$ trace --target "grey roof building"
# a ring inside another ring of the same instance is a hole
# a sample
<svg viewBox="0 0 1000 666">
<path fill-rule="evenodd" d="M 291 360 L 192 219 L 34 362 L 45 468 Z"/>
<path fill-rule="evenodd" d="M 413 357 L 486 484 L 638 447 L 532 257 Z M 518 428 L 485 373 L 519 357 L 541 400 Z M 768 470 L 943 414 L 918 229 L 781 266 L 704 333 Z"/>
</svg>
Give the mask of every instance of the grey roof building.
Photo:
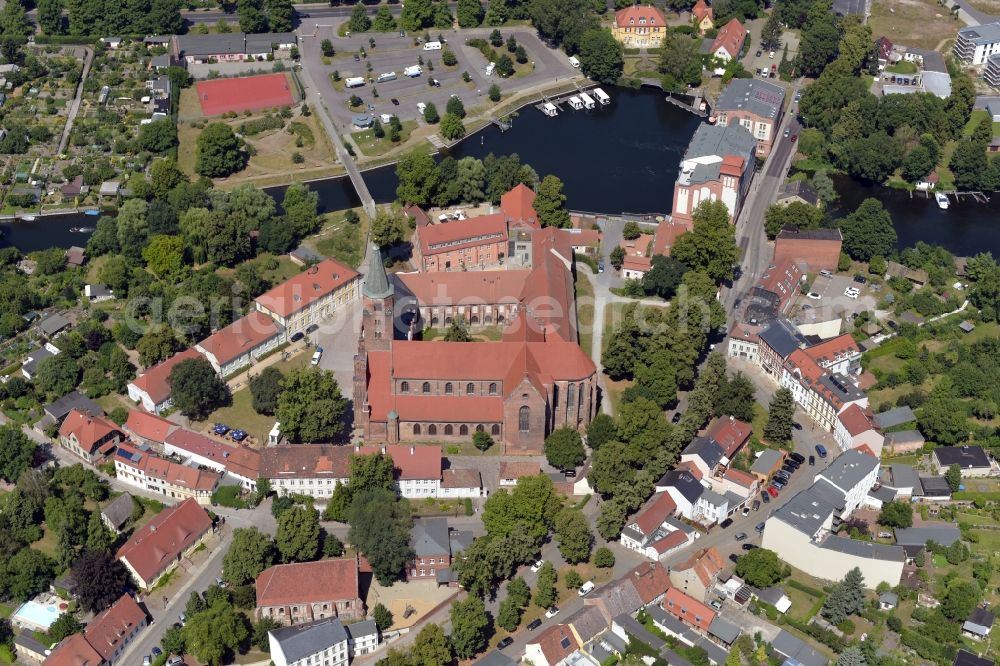
<svg viewBox="0 0 1000 666">
<path fill-rule="evenodd" d="M 657 489 L 673 488 L 677 490 L 679 494 L 692 504 L 697 501 L 705 490 L 703 486 L 689 472 L 682 470 L 670 470 L 657 483 Z"/>
<path fill-rule="evenodd" d="M 345 649 L 348 638 L 348 634 L 341 620 L 337 618 L 326 618 L 321 620 L 274 629 L 268 632 L 273 653 L 278 646 L 284 663 L 290 664 L 320 653 L 338 644 L 344 643 Z"/>
<path fill-rule="evenodd" d="M 977 607 L 972 612 L 966 621 L 962 624 L 962 631 L 976 638 L 984 638 L 988 636 L 995 620 L 994 615 L 982 607 Z"/>
<path fill-rule="evenodd" d="M 793 496 L 790 500 L 771 514 L 771 518 L 776 518 L 802 533 L 812 538 L 817 534 L 835 510 L 834 506 L 813 494 L 809 488 Z"/>
<path fill-rule="evenodd" d="M 785 95 L 784 88 L 763 80 L 755 79 L 733 78 L 720 95 L 714 107 L 714 112 L 737 110 L 747 111 L 757 116 L 774 119 L 780 115 Z"/>
<path fill-rule="evenodd" d="M 669 648 L 665 648 L 661 653 L 661 657 L 665 660 L 668 666 L 694 666 L 688 661 Z"/>
<path fill-rule="evenodd" d="M 606 622 L 620 615 L 634 613 L 643 606 L 642 600 L 630 578 L 626 577 L 612 582 L 591 593 L 584 601 L 585 605 L 597 606 L 601 610 Z"/>
<path fill-rule="evenodd" d="M 846 491 L 854 488 L 879 467 L 879 460 L 869 455 L 864 454 L 855 449 L 850 449 L 839 456 L 832 462 L 828 468 L 819 473 L 818 477 L 824 479 L 836 487 Z"/>
<path fill-rule="evenodd" d="M 269 53 L 276 48 L 297 44 L 297 36 L 293 33 L 267 33 L 253 34 L 249 33 L 245 35 L 245 44 L 246 52 L 252 55 Z"/>
<path fill-rule="evenodd" d="M 614 624 L 623 629 L 626 633 L 657 651 L 659 651 L 666 646 L 666 642 L 649 631 L 633 617 L 629 614 L 623 613 L 613 618 Z"/>
<path fill-rule="evenodd" d="M 685 153 L 677 180 L 680 185 L 687 186 L 717 180 L 720 175 L 721 159 L 703 159 L 731 155 L 740 156 L 747 162 L 754 162 L 758 141 L 741 125 L 732 125 L 721 127 L 717 125 L 701 124 L 697 129 Z"/>
<path fill-rule="evenodd" d="M 868 559 L 898 562 L 905 562 L 906 556 L 904 549 L 898 546 L 887 545 L 832 535 L 823 542 L 820 547 L 829 550 Z"/>
<path fill-rule="evenodd" d="M 813 186 L 804 180 L 796 180 L 785 182 L 780 189 L 776 201 L 780 203 L 797 199 L 801 199 L 803 203 L 816 206 L 820 203 L 819 195 Z M 795 237 L 800 238 L 804 238 L 801 234 L 806 232 L 800 231 Z"/>
<path fill-rule="evenodd" d="M 196 58 L 223 55 L 234 55 L 245 54 L 245 33 L 224 33 L 200 35 L 196 34 L 179 35 L 175 37 L 176 48 L 178 53 L 183 56 Z"/>
<path fill-rule="evenodd" d="M 870 497 L 884 504 L 891 502 L 896 498 L 896 490 L 888 486 L 883 485 L 869 491 L 869 497 Z"/>
<path fill-rule="evenodd" d="M 885 437 L 884 447 L 890 448 L 890 450 L 901 447 L 905 447 L 908 449 L 919 448 L 924 445 L 925 439 L 919 431 L 915 430 L 904 430 L 888 433 Z"/>
<path fill-rule="evenodd" d="M 899 463 L 890 465 L 880 470 L 880 481 L 884 487 L 888 487 L 905 492 L 909 490 L 914 495 L 922 495 L 922 489 L 919 478 L 913 466 Z"/>
<path fill-rule="evenodd" d="M 953 662 L 952 666 L 995 666 L 995 662 L 992 660 L 978 656 L 966 650 L 962 649 L 957 652 Z"/>
<path fill-rule="evenodd" d="M 784 659 L 794 660 L 802 666 L 826 666 L 829 662 L 827 658 L 820 653 L 810 647 L 803 641 L 782 629 L 771 643 L 772 650 Z"/>
<path fill-rule="evenodd" d="M 39 322 L 38 327 L 43 334 L 50 338 L 62 331 L 71 325 L 71 322 L 65 317 L 59 314 L 53 314 Z"/>
<path fill-rule="evenodd" d="M 53 422 L 61 422 L 68 414 L 72 409 L 76 409 L 88 412 L 94 415 L 99 415 L 103 416 L 105 412 L 99 405 L 89 398 L 78 391 L 74 390 L 49 404 L 43 408 L 47 417 L 51 418 Z"/>
<path fill-rule="evenodd" d="M 916 421 L 916 416 L 912 409 L 908 406 L 901 406 L 876 414 L 873 419 L 876 426 L 883 430 Z"/>
<path fill-rule="evenodd" d="M 991 467 L 990 460 L 983 447 L 976 445 L 969 446 L 948 446 L 935 448 L 932 454 L 939 468 L 946 468 L 956 464 L 964 470 Z"/>
<path fill-rule="evenodd" d="M 685 448 L 682 452 L 681 456 L 698 456 L 703 460 L 708 468 L 713 469 L 720 463 L 725 456 L 725 453 L 721 446 L 712 439 L 705 437 L 695 437 Z"/>
<path fill-rule="evenodd" d="M 608 629 L 608 624 L 601 612 L 596 606 L 585 606 L 566 618 L 563 623 L 567 625 L 571 625 L 582 642 L 585 644 Z"/>
<path fill-rule="evenodd" d="M 951 489 L 946 479 L 942 476 L 920 476 L 920 484 L 923 491 L 923 496 L 929 498 L 942 497 L 947 498 L 951 496 Z"/>
<path fill-rule="evenodd" d="M 898 596 L 892 592 L 884 592 L 879 597 L 879 603 L 883 609 L 888 609 L 895 608 L 898 604 Z"/>
<path fill-rule="evenodd" d="M 904 548 L 909 556 L 913 557 L 931 541 L 943 546 L 949 546 L 961 539 L 961 533 L 957 526 L 942 523 L 908 528 L 898 528 L 894 530 L 896 544 Z"/>
<path fill-rule="evenodd" d="M 130 519 L 134 508 L 134 504 L 132 496 L 126 492 L 118 496 L 109 504 L 101 510 L 101 518 L 105 525 L 116 533 L 120 533 L 121 530 Z"/>
<path fill-rule="evenodd" d="M 728 646 L 734 643 L 741 633 L 741 629 L 737 626 L 724 619 L 720 616 L 716 616 L 709 627 L 709 633 L 719 639 Z"/>
<path fill-rule="evenodd" d="M 447 518 L 428 518 L 415 521 L 411 532 L 411 541 L 416 557 L 422 557 L 436 556 L 450 553 L 450 542 L 447 522 Z"/>
<path fill-rule="evenodd" d="M 782 459 L 781 453 L 774 449 L 764 449 L 751 466 L 750 472 L 764 476 L 768 475 Z"/>
<path fill-rule="evenodd" d="M 761 341 L 768 345 L 781 359 L 785 359 L 805 342 L 801 335 L 790 322 L 782 319 L 775 319 L 759 336 Z"/>
<path fill-rule="evenodd" d="M 482 657 L 474 663 L 474 666 L 515 666 L 516 662 L 495 648 Z"/>
<path fill-rule="evenodd" d="M 669 634 L 680 636 L 686 633 L 689 628 L 680 620 L 674 616 L 668 613 L 657 604 L 653 603 L 645 606 L 645 611 L 654 621 L 658 625 Z"/>
<path fill-rule="evenodd" d="M 33 378 L 37 371 L 38 366 L 41 361 L 47 358 L 54 356 L 55 354 L 44 347 L 31 351 L 27 356 L 25 360 L 22 364 L 22 374 L 29 380 Z"/>
</svg>

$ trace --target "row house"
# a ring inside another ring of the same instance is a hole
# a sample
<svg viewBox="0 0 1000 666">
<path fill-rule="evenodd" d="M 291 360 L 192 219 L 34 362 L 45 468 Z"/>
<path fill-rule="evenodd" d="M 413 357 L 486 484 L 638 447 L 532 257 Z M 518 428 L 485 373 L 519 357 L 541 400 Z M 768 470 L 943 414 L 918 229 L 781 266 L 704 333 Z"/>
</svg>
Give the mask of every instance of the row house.
<svg viewBox="0 0 1000 666">
<path fill-rule="evenodd" d="M 212 495 L 222 479 L 221 474 L 180 464 L 144 452 L 125 444 L 119 444 L 114 457 L 115 477 L 123 482 L 146 491 L 162 494 L 165 497 L 177 500 L 193 499 L 202 505 L 210 505 Z"/>
<path fill-rule="evenodd" d="M 108 608 L 93 617 L 82 633 L 75 633 L 62 640 L 51 652 L 47 651 L 43 663 L 47 666 L 112 666 L 119 662 L 127 649 L 148 625 L 147 614 L 130 595 L 124 594 Z"/>
<path fill-rule="evenodd" d="M 195 345 L 195 349 L 205 357 L 221 377 L 228 377 L 239 370 L 252 364 L 275 349 L 286 340 L 283 327 L 268 315 L 258 310 L 219 330 Z"/>
<path fill-rule="evenodd" d="M 178 566 L 180 561 L 196 549 L 213 527 L 212 520 L 206 511 L 193 499 L 188 499 L 164 509 L 145 525 L 134 532 L 127 542 L 120 547 L 116 555 L 129 571 L 139 588 L 146 591 L 151 590 L 163 576 Z"/>
<path fill-rule="evenodd" d="M 429 518 L 414 521 L 414 525 L 411 529 L 411 543 L 414 554 L 414 558 L 407 568 L 407 579 L 412 580 L 437 580 L 445 583 L 449 578 L 452 554 L 449 527 L 445 518 Z"/>
<path fill-rule="evenodd" d="M 779 385 L 790 390 L 796 403 L 800 405 L 812 420 L 829 432 L 833 431 L 837 416 L 842 410 L 854 404 L 864 408 L 868 407 L 868 397 L 846 375 L 830 373 L 824 370 L 803 350 L 797 349 L 789 355 L 784 365 Z"/>
<path fill-rule="evenodd" d="M 852 404 L 839 413 L 835 422 L 833 433 L 835 438 L 842 450 L 857 449 L 864 447 L 875 456 L 880 457 L 886 437 L 874 423 L 870 410 L 863 408 L 856 404 Z"/>
<path fill-rule="evenodd" d="M 726 205 L 732 222 L 738 215 L 749 187 L 756 162 L 757 141 L 747 129 L 739 125 L 722 126 L 702 124 L 696 130 L 681 162 L 674 188 L 672 220 L 691 226 L 693 212 L 702 201 L 720 201 Z"/>
<path fill-rule="evenodd" d="M 373 653 L 379 647 L 379 631 L 373 619 L 345 624 L 338 618 L 326 618 L 316 621 L 273 629 L 268 632 L 271 661 L 276 666 L 347 666 L 355 657 Z"/>
<path fill-rule="evenodd" d="M 202 434 L 182 428 L 178 428 L 170 432 L 165 439 L 163 445 L 164 454 L 177 456 L 189 465 L 202 466 L 228 476 L 239 483 L 242 489 L 251 492 L 255 491 L 260 468 L 260 454 L 258 450 L 242 446 L 232 446 Z"/>
<path fill-rule="evenodd" d="M 347 313 L 351 304 L 359 298 L 362 279 L 360 274 L 351 267 L 332 259 L 326 259 L 255 298 L 254 305 L 256 310 L 267 315 L 284 330 L 284 335 L 289 339 L 296 334 L 318 325 L 332 317 Z"/>
</svg>

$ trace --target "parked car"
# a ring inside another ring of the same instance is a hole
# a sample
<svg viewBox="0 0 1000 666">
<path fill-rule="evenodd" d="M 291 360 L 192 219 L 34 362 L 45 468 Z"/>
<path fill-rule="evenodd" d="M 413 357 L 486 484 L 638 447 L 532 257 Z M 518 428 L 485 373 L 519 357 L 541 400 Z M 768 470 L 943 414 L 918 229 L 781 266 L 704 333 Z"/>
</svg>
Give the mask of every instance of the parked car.
<svg viewBox="0 0 1000 666">
<path fill-rule="evenodd" d="M 513 643 L 513 639 L 511 636 L 507 636 L 499 641 L 497 645 L 497 649 L 504 649 L 509 646 Z"/>
<path fill-rule="evenodd" d="M 729 555 L 729 560 L 733 562 L 733 563 L 737 563 L 739 558 L 740 557 L 736 554 L 734 553 Z"/>
<path fill-rule="evenodd" d="M 290 339 L 291 342 L 296 342 L 300 340 L 304 337 L 304 332 L 300 331 L 292 335 Z"/>
<path fill-rule="evenodd" d="M 603 273 L 605 269 L 605 265 L 603 261 L 599 261 L 598 264 L 598 273 Z"/>
<path fill-rule="evenodd" d="M 323 355 L 323 351 L 322 347 L 317 347 L 312 356 L 311 361 L 311 365 L 314 366 L 318 365 Z"/>
<path fill-rule="evenodd" d="M 180 623 L 182 627 L 186 625 L 186 616 L 184 613 L 180 613 L 178 618 Z"/>
<path fill-rule="evenodd" d="M 767 489 L 767 493 L 772 497 L 775 498 L 778 496 L 779 492 L 777 488 L 773 486 L 769 486 Z"/>
<path fill-rule="evenodd" d="M 860 275 L 855 275 L 854 278 L 854 282 L 861 284 L 866 284 L 867 280 L 864 276 Z"/>
<path fill-rule="evenodd" d="M 742 545 L 742 549 L 745 551 L 750 551 L 758 548 L 760 547 L 754 544 L 748 543 Z"/>
<path fill-rule="evenodd" d="M 766 504 L 770 502 L 770 495 L 767 491 L 766 489 L 763 491 L 761 491 L 761 497 L 764 503 Z"/>
<path fill-rule="evenodd" d="M 578 595 L 582 597 L 585 596 L 595 588 L 595 585 L 593 581 L 587 581 L 580 587 L 578 591 Z"/>
<path fill-rule="evenodd" d="M 815 456 L 811 455 L 809 455 L 808 460 L 808 462 L 810 466 L 814 466 L 815 464 Z"/>
<path fill-rule="evenodd" d="M 162 650 L 159 646 L 155 646 L 151 649 L 153 657 L 158 657 L 162 655 Z"/>
<path fill-rule="evenodd" d="M 733 524 L 733 520 L 729 518 L 727 518 L 720 523 L 720 527 L 723 529 L 727 528 Z"/>
<path fill-rule="evenodd" d="M 786 128 L 783 133 L 783 137 L 787 139 L 790 135 L 790 129 L 788 128 Z"/>
<path fill-rule="evenodd" d="M 671 418 L 671 422 L 675 424 L 679 423 L 682 417 L 682 415 L 680 412 L 676 412 Z"/>
<path fill-rule="evenodd" d="M 708 603 L 711 607 L 718 611 L 720 611 L 722 607 L 722 603 L 721 599 L 715 598 L 717 599 L 713 599 Z"/>
<path fill-rule="evenodd" d="M 749 506 L 744 506 L 742 510 L 742 514 L 744 517 L 748 515 L 750 515 L 749 514 L 751 510 Z"/>
<path fill-rule="evenodd" d="M 819 300 L 822 298 L 821 295 L 815 292 L 810 292 L 807 294 L 807 298 L 814 300 Z"/>
<path fill-rule="evenodd" d="M 806 460 L 802 454 L 795 452 L 791 452 L 788 457 L 793 460 L 800 464 Z"/>
<path fill-rule="evenodd" d="M 758 49 L 756 52 L 756 57 L 761 57 L 762 55 L 762 50 Z"/>
<path fill-rule="evenodd" d="M 539 618 L 537 618 L 527 625 L 527 631 L 533 631 L 538 628 L 542 625 L 542 620 Z"/>
<path fill-rule="evenodd" d="M 546 610 L 545 614 L 546 618 L 550 619 L 558 615 L 560 611 L 558 607 L 553 606 Z"/>
<path fill-rule="evenodd" d="M 542 560 L 537 560 L 530 568 L 531 572 L 535 573 L 539 572 L 545 562 Z"/>
<path fill-rule="evenodd" d="M 771 483 L 773 487 L 779 490 L 784 488 L 787 484 L 786 480 L 779 478 L 774 478 Z"/>
<path fill-rule="evenodd" d="M 774 59 L 775 57 L 775 51 L 771 50 L 768 57 L 771 59 Z"/>
<path fill-rule="evenodd" d="M 143 666 L 151 666 L 152 662 L 150 655 L 144 655 L 143 658 L 143 663 L 142 661 Z"/>
<path fill-rule="evenodd" d="M 745 540 L 749 537 L 748 536 L 745 532 L 739 532 L 734 537 L 737 542 L 740 542 Z"/>
<path fill-rule="evenodd" d="M 765 527 L 765 523 L 763 522 L 759 522 L 755 527 L 756 531 L 761 532 L 763 532 Z"/>
<path fill-rule="evenodd" d="M 166 665 L 169 666 L 180 666 L 184 663 L 182 657 L 178 656 L 172 656 L 167 660 Z"/>
<path fill-rule="evenodd" d="M 822 444 L 815 445 L 815 449 L 820 458 L 827 458 L 827 451 Z"/>
<path fill-rule="evenodd" d="M 791 134 L 790 140 L 793 144 L 794 143 L 797 141 L 798 136 L 797 134 L 793 134 L 792 136 Z"/>
<path fill-rule="evenodd" d="M 754 511 L 758 511 L 761 505 L 761 501 L 759 500 L 754 500 L 752 506 L 752 510 Z"/>
</svg>

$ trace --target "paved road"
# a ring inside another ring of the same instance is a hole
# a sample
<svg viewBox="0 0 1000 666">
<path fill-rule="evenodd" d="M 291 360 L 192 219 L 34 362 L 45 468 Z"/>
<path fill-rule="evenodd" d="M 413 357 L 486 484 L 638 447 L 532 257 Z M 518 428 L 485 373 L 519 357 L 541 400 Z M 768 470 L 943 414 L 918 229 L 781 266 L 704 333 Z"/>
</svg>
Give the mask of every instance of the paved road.
<svg viewBox="0 0 1000 666">
<path fill-rule="evenodd" d="M 955 2 L 960 8 L 959 16 L 970 25 L 982 25 L 1000 21 L 1000 16 L 990 15 L 975 8 L 969 0 L 955 0 Z"/>
<path fill-rule="evenodd" d="M 736 240 L 743 254 L 741 262 L 742 274 L 731 288 L 722 288 L 722 302 L 732 322 L 736 312 L 736 301 L 742 297 L 766 271 L 773 256 L 764 231 L 764 216 L 768 207 L 774 200 L 787 172 L 794 150 L 794 142 L 781 136 L 786 127 L 796 135 L 800 127 L 795 116 L 797 105 L 793 105 L 785 114 L 782 124 L 776 131 L 778 138 L 774 147 L 761 172 L 756 175 L 750 191 L 737 221 Z M 801 84 L 800 79 L 787 94 L 794 97 Z"/>
<path fill-rule="evenodd" d="M 85 47 L 85 62 L 75 96 L 68 113 L 66 122 L 56 155 L 61 155 L 64 153 L 71 135 L 71 131 L 80 107 L 84 89 L 84 85 L 90 70 L 93 60 L 94 53 L 92 48 Z"/>
</svg>

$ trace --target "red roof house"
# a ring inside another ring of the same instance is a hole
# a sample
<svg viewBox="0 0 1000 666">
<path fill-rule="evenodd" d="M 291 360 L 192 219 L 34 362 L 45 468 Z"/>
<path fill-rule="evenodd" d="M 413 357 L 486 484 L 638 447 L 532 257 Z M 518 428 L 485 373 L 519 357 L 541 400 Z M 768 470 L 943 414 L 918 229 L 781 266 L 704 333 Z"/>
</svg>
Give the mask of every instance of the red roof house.
<svg viewBox="0 0 1000 666">
<path fill-rule="evenodd" d="M 728 61 L 738 57 L 742 49 L 748 33 L 741 23 L 735 17 L 720 29 L 711 47 L 711 54 L 725 61 Z"/>
<path fill-rule="evenodd" d="M 109 419 L 73 408 L 68 414 L 59 429 L 59 441 L 62 446 L 76 455 L 88 462 L 92 462 L 109 454 L 124 437 L 118 425 Z"/>
<path fill-rule="evenodd" d="M 257 618 L 270 617 L 284 624 L 297 624 L 330 617 L 338 617 L 346 620 L 363 619 L 365 615 L 364 606 L 359 596 L 358 561 L 354 558 L 342 558 L 272 566 L 260 573 L 256 581 Z"/>
<path fill-rule="evenodd" d="M 352 268 L 332 259 L 325 259 L 319 263 L 283 282 L 255 299 L 256 308 L 280 319 L 286 319 L 328 297 L 343 287 L 360 278 L 360 274 Z"/>
<path fill-rule="evenodd" d="M 137 410 L 130 410 L 128 418 L 124 426 L 125 430 L 137 444 L 163 444 L 170 433 L 180 426 L 168 420 L 152 414 Z"/>
<path fill-rule="evenodd" d="M 141 404 L 146 411 L 158 414 L 167 409 L 171 406 L 170 391 L 168 380 L 170 373 L 175 366 L 182 361 L 197 358 L 202 358 L 201 354 L 193 348 L 189 348 L 156 365 L 149 368 L 128 385 L 128 393 L 130 400 Z"/>
<path fill-rule="evenodd" d="M 509 223 L 513 226 L 523 225 L 536 228 L 540 226 L 537 217 L 537 213 L 532 206 L 537 194 L 521 182 L 513 188 L 501 196 L 500 207 Z"/>
<path fill-rule="evenodd" d="M 679 588 L 671 587 L 667 592 L 661 605 L 664 610 L 673 615 L 685 623 L 706 633 L 715 616 L 715 612 L 707 605 L 685 594 Z"/>
<path fill-rule="evenodd" d="M 140 588 L 147 590 L 154 586 L 161 576 L 176 566 L 180 559 L 197 546 L 212 527 L 212 520 L 204 509 L 192 498 L 174 506 L 166 508 L 140 529 L 118 550 L 117 556 L 130 571 Z"/>
<path fill-rule="evenodd" d="M 711 423 L 704 435 L 714 441 L 722 448 L 727 458 L 731 459 L 747 442 L 752 432 L 752 425 L 730 416 L 720 418 Z"/>
</svg>

